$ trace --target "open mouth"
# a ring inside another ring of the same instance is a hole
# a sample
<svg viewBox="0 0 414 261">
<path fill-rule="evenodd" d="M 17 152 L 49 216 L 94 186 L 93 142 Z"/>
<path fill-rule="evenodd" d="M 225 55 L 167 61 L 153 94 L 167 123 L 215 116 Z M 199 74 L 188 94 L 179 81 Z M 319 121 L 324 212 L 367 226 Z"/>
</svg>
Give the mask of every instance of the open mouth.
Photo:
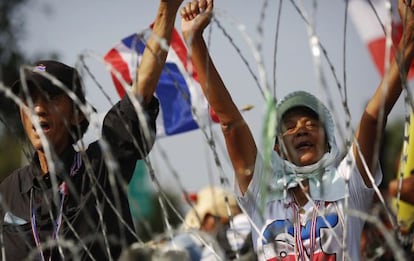
<svg viewBox="0 0 414 261">
<path fill-rule="evenodd" d="M 307 141 L 304 141 L 299 143 L 294 147 L 298 150 L 300 150 L 307 149 L 313 147 L 313 144 L 311 142 Z"/>
<path fill-rule="evenodd" d="M 40 127 L 43 132 L 44 133 L 48 133 L 46 132 L 50 131 L 50 124 L 48 122 L 42 121 L 40 122 L 39 123 Z M 34 126 L 33 127 L 33 128 L 36 132 L 36 127 Z"/>
</svg>

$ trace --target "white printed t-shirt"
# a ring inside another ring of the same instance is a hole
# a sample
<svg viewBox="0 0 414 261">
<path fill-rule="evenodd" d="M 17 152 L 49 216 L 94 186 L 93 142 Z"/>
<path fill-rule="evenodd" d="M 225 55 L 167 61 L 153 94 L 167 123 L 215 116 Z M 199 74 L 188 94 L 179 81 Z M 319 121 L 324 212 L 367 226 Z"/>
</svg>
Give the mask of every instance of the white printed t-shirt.
<svg viewBox="0 0 414 261">
<path fill-rule="evenodd" d="M 296 260 L 298 254 L 301 250 L 305 255 L 305 260 L 323 260 L 327 261 L 340 260 L 360 260 L 360 237 L 364 223 L 362 219 L 349 215 L 345 218 L 344 211 L 345 199 L 338 200 L 333 202 L 309 201 L 300 212 L 294 210 L 295 206 L 289 193 L 285 199 L 280 200 L 264 199 L 264 214 L 260 216 L 259 205 L 260 201 L 264 186 L 260 186 L 260 177 L 263 173 L 263 159 L 258 153 L 253 177 L 247 191 L 243 196 L 236 181 L 235 188 L 240 203 L 252 220 L 257 228 L 261 231 L 259 235 L 253 226 L 252 233 L 254 245 L 260 260 L 274 261 L 279 260 Z M 366 186 L 357 168 L 351 147 L 344 159 L 340 163 L 336 171 L 339 176 L 349 178 L 349 187 L 348 208 L 357 211 L 367 212 L 371 205 L 374 190 Z M 382 178 L 382 172 L 378 166 L 375 176 L 375 184 L 379 184 Z M 346 250 L 343 242 L 344 238 L 343 229 L 347 218 L 346 235 Z M 298 219 L 299 214 L 301 224 L 300 229 L 295 229 L 294 220 Z M 315 251 L 309 251 L 311 244 Z M 317 204 L 319 211 L 314 211 Z M 295 232 L 301 235 L 295 237 Z"/>
</svg>

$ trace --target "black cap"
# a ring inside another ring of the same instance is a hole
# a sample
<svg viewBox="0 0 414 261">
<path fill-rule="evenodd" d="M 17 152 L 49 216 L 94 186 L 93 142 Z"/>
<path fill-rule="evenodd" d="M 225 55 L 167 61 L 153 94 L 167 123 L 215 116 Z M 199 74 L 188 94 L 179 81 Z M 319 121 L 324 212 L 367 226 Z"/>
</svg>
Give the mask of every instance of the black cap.
<svg viewBox="0 0 414 261">
<path fill-rule="evenodd" d="M 42 60 L 35 63 L 33 69 L 25 69 L 25 76 L 26 80 L 29 90 L 32 88 L 38 88 L 42 90 L 51 95 L 56 95 L 64 93 L 64 90 L 47 78 L 49 73 L 49 77 L 55 77 L 59 81 L 67 88 L 75 93 L 79 100 L 83 103 L 85 102 L 85 96 L 82 87 L 79 75 L 76 69 L 60 62 L 55 61 L 51 60 Z M 21 96 L 23 94 L 21 80 L 19 80 L 14 83 L 12 87 L 12 91 L 17 95 Z"/>
</svg>

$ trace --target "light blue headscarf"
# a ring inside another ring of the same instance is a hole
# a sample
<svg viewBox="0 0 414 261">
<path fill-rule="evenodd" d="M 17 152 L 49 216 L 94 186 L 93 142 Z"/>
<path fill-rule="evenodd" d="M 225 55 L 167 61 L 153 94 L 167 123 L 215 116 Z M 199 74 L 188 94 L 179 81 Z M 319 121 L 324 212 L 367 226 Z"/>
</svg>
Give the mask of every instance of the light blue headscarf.
<svg viewBox="0 0 414 261">
<path fill-rule="evenodd" d="M 313 95 L 303 91 L 298 91 L 288 95 L 276 106 L 277 120 L 277 124 L 281 122 L 282 116 L 290 109 L 301 106 L 309 108 L 318 114 L 319 120 L 323 123 L 329 147 L 329 149 L 318 162 L 311 165 L 303 166 L 298 166 L 288 161 L 281 158 L 278 153 L 272 151 L 272 177 L 270 183 L 270 193 L 266 196 L 272 199 L 282 199 L 286 198 L 288 189 L 298 186 L 299 183 L 307 179 L 309 183 L 310 194 L 313 200 L 335 201 L 345 197 L 345 180 L 341 177 L 337 171 L 336 165 L 339 154 L 334 133 L 334 122 L 328 109 Z M 281 138 L 278 140 L 282 151 L 286 151 Z M 281 134 L 281 124 L 277 128 L 277 132 L 278 138 Z"/>
</svg>

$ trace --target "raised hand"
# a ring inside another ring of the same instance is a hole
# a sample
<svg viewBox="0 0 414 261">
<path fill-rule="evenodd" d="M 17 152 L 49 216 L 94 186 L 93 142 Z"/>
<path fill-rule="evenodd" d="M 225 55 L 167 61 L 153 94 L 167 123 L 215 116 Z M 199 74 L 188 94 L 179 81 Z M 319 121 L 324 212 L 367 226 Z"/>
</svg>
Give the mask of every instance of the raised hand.
<svg viewBox="0 0 414 261">
<path fill-rule="evenodd" d="M 132 90 L 135 95 L 142 97 L 145 104 L 148 104 L 152 99 L 154 93 L 168 53 L 168 50 L 163 47 L 158 39 L 164 39 L 169 46 L 177 13 L 177 12 L 183 0 L 160 0 L 159 7 L 153 25 L 153 33 L 147 42 L 147 45 L 144 51 L 141 61 L 140 66 L 138 67 L 136 72 L 138 81 L 133 86 Z"/>
<path fill-rule="evenodd" d="M 406 43 L 411 42 L 414 40 L 414 1 L 410 0 L 399 0 L 398 7 L 400 18 L 403 24 L 404 31 L 404 35 L 402 39 L 405 40 Z"/>
<path fill-rule="evenodd" d="M 189 37 L 194 34 L 201 34 L 210 22 L 211 21 L 212 13 L 214 2 L 213 0 L 194 0 L 186 4 L 181 10 L 181 18 L 182 16 L 181 25 L 182 33 L 185 39 Z"/>
</svg>

